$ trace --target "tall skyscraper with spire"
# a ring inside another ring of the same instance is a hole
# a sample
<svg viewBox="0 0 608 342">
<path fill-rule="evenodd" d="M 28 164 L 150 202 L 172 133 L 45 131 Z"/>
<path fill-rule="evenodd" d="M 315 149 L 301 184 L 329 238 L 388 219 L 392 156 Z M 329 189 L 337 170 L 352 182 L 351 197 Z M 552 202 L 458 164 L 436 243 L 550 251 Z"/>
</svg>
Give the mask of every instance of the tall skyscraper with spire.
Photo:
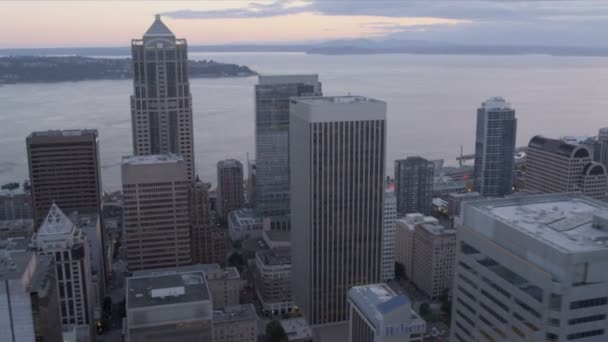
<svg viewBox="0 0 608 342">
<path fill-rule="evenodd" d="M 187 165 L 188 177 L 191 182 L 194 178 L 194 164 L 192 100 L 189 84 L 188 69 L 187 44 L 185 39 L 178 39 L 161 20 L 160 15 L 156 15 L 155 21 L 145 33 L 142 39 L 132 39 L 133 87 L 134 95 L 131 96 L 131 108 L 134 155 L 142 155 L 176 153 L 182 155 Z"/>
</svg>

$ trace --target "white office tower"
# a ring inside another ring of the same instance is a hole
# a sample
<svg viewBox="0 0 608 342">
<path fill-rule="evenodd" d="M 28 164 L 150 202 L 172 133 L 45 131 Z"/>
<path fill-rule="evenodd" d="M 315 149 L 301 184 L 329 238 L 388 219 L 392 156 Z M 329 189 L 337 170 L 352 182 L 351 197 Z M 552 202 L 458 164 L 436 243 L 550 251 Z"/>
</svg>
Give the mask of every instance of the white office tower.
<svg viewBox="0 0 608 342">
<path fill-rule="evenodd" d="M 85 234 L 53 203 L 47 215 L 38 231 L 32 238 L 32 244 L 38 255 L 46 255 L 53 258 L 56 266 L 56 276 L 59 304 L 63 326 L 72 325 L 88 325 L 93 333 L 93 309 L 97 305 L 95 296 L 91 270 L 92 270 L 90 243 Z"/>
<path fill-rule="evenodd" d="M 395 246 L 396 230 L 397 208 L 397 202 L 396 197 L 392 191 L 385 191 L 384 204 L 383 238 L 382 257 L 382 264 L 383 272 L 382 279 L 386 281 L 387 280 L 394 279 L 395 275 L 394 273 L 395 267 Z"/>
<path fill-rule="evenodd" d="M 405 294 L 397 295 L 387 284 L 374 284 L 354 287 L 348 292 L 348 300 L 350 305 L 349 318 L 349 342 L 422 342 L 426 329 L 426 323 L 412 309 L 410 300 Z"/>
<path fill-rule="evenodd" d="M 608 281 L 608 204 L 578 194 L 564 193 L 465 202 L 461 211 L 462 224 L 457 227 L 459 246 L 454 281 L 452 323 L 452 340 L 461 342 L 478 341 L 577 341 L 594 342 L 607 341 Z"/>
<path fill-rule="evenodd" d="M 187 165 L 182 156 L 170 155 L 155 155 L 122 157 L 122 179 L 124 199 L 124 231 L 126 238 L 128 267 L 130 271 L 157 268 L 182 266 L 191 264 L 190 240 L 189 192 L 190 182 L 188 178 Z"/>
<path fill-rule="evenodd" d="M 316 326 L 342 322 L 348 320 L 347 290 L 353 286 L 380 282 L 382 278 L 382 243 L 384 179 L 385 175 L 386 106 L 384 102 L 359 96 L 343 96 L 339 97 L 310 97 L 292 98 L 290 105 L 290 167 L 292 247 L 294 298 L 295 302 L 311 325 Z"/>
</svg>

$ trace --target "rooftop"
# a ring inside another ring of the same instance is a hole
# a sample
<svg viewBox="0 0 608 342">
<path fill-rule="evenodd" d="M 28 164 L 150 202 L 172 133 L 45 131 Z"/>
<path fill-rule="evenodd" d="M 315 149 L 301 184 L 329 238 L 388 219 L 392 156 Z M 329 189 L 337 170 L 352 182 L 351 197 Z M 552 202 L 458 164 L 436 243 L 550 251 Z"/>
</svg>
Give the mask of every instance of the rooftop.
<svg viewBox="0 0 608 342">
<path fill-rule="evenodd" d="M 381 102 L 381 101 L 366 97 L 362 96 L 356 96 L 349 95 L 345 96 L 323 96 L 301 97 L 297 97 L 292 100 L 311 105 L 334 104 L 352 104 L 368 102 Z"/>
<path fill-rule="evenodd" d="M 80 136 L 91 135 L 98 136 L 98 132 L 97 129 L 71 129 L 67 130 L 56 130 L 40 131 L 32 132 L 29 137 L 67 137 Z"/>
<path fill-rule="evenodd" d="M 453 235 L 457 234 L 455 229 L 448 228 L 438 223 L 423 223 L 417 226 L 422 229 L 423 229 L 431 234 L 438 236 L 445 235 Z"/>
<path fill-rule="evenodd" d="M 170 305 L 192 302 L 211 301 L 209 292 L 203 271 L 184 270 L 181 268 L 176 268 L 178 269 L 135 272 L 134 276 L 127 279 L 126 290 L 127 288 L 127 302 L 128 308 L 138 308 L 155 306 Z"/>
<path fill-rule="evenodd" d="M 28 265 L 34 253 L 30 251 L 10 251 L 3 248 L 0 252 L 0 280 L 13 279 L 17 279 L 21 277 Z"/>
<path fill-rule="evenodd" d="M 577 143 L 573 143 L 567 142 L 561 139 L 551 139 L 538 135 L 533 137 L 530 141 L 528 145 L 529 148 L 533 148 L 540 149 L 547 152 L 560 155 L 569 158 L 573 157 L 576 158 L 588 158 L 590 155 L 589 151 L 586 147 L 578 145 Z"/>
<path fill-rule="evenodd" d="M 12 220 L 1 220 L 0 223 L 0 232 L 3 231 L 8 231 L 19 230 L 32 231 L 33 233 L 34 224 L 34 220 L 32 219 L 16 219 Z"/>
<path fill-rule="evenodd" d="M 487 100 L 483 102 L 482 101 L 481 108 L 482 108 L 486 110 L 503 110 L 508 109 L 506 110 L 512 109 L 510 103 L 506 101 L 503 97 L 492 97 Z"/>
<path fill-rule="evenodd" d="M 156 155 L 144 155 L 122 156 L 122 165 L 138 165 L 153 164 L 170 163 L 174 163 L 183 162 L 184 160 L 182 156 L 174 154 L 160 154 Z"/>
<path fill-rule="evenodd" d="M 41 236 L 47 235 L 62 234 L 66 234 L 71 233 L 74 229 L 74 225 L 72 222 L 55 203 L 53 203 L 48 213 L 41 226 L 38 230 L 37 234 Z"/>
<path fill-rule="evenodd" d="M 161 15 L 157 14 L 153 23 L 145 33 L 143 38 L 154 38 L 158 37 L 171 38 L 175 38 L 174 34 L 171 31 L 161 20 Z"/>
<path fill-rule="evenodd" d="M 229 168 L 238 167 L 242 168 L 242 164 L 239 160 L 235 159 L 224 159 L 226 160 L 222 160 L 217 163 L 217 167 L 222 168 Z"/>
<path fill-rule="evenodd" d="M 296 83 L 313 84 L 318 82 L 318 74 L 289 74 L 287 75 L 258 75 L 258 84 L 261 85 L 285 84 Z"/>
<path fill-rule="evenodd" d="M 311 340 L 313 336 L 313 332 L 312 330 L 306 321 L 306 318 L 296 318 L 281 320 L 280 323 L 288 338 L 288 340 L 297 340 L 310 338 Z"/>
<path fill-rule="evenodd" d="M 229 213 L 228 222 L 234 225 L 234 228 L 237 228 L 243 225 L 259 225 L 262 229 L 262 214 L 258 211 L 254 209 L 248 208 L 241 209 L 235 210 Z"/>
<path fill-rule="evenodd" d="M 409 297 L 403 294 L 398 295 L 387 285 L 383 283 L 373 284 L 353 287 L 349 290 L 348 297 L 369 319 L 376 321 L 374 326 L 378 327 L 380 326 L 379 322 L 383 320 L 383 317 L 394 310 L 406 307 L 409 312 L 411 308 L 411 303 Z"/>
<path fill-rule="evenodd" d="M 603 250 L 608 250 L 608 204 L 574 193 L 535 195 L 490 200 L 466 202 L 465 207 L 475 208 L 495 219 L 501 221 L 510 227 L 526 234 L 560 251 L 573 253 Z M 475 227 L 474 224 L 471 228 L 484 235 L 491 234 L 485 227 Z"/>
<path fill-rule="evenodd" d="M 213 323 L 225 323 L 241 321 L 248 320 L 257 320 L 257 316 L 255 308 L 252 304 L 244 304 L 240 305 L 227 306 L 221 310 L 213 310 Z"/>
<path fill-rule="evenodd" d="M 279 247 L 277 248 L 273 248 L 265 250 L 258 251 L 257 255 L 263 263 L 265 265 L 270 266 L 287 265 L 291 264 L 291 248 L 287 247 Z"/>
</svg>

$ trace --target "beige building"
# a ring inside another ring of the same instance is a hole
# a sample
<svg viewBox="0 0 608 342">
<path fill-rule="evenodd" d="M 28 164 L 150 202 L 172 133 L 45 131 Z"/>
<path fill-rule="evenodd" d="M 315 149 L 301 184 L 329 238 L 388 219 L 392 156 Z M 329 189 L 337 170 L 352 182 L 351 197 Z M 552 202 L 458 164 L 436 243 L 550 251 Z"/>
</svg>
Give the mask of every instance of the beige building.
<svg viewBox="0 0 608 342">
<path fill-rule="evenodd" d="M 26 138 L 27 147 L 34 218 L 38 225 L 44 219 L 52 204 L 56 204 L 66 212 L 77 210 L 83 212 L 99 212 L 101 204 L 101 184 L 98 139 L 97 130 L 85 129 L 81 130 L 45 131 L 32 133 Z"/>
<path fill-rule="evenodd" d="M 535 136 L 530 141 L 528 146 L 525 185 L 526 189 L 535 190 L 545 193 L 551 193 L 579 191 L 584 195 L 597 199 L 605 199 L 608 188 L 608 180 L 605 165 L 593 161 L 593 156 L 590 150 L 585 146 L 566 142 L 562 140 L 546 138 L 541 136 Z"/>
<path fill-rule="evenodd" d="M 164 155 L 130 156 L 122 158 L 122 179 L 124 199 L 124 230 L 126 238 L 128 267 L 130 271 L 157 268 L 182 266 L 191 264 L 190 239 L 189 192 L 190 183 L 188 179 L 187 165 L 181 156 L 169 154 Z"/>
<path fill-rule="evenodd" d="M 217 309 L 240 304 L 239 303 L 240 291 L 245 287 L 245 280 L 242 280 L 236 267 L 227 267 L 223 268 L 217 264 L 206 264 L 204 265 L 195 265 L 191 267 L 201 267 L 204 271 L 207 278 L 207 282 L 213 298 L 213 308 Z"/>
<path fill-rule="evenodd" d="M 411 213 L 397 220 L 395 238 L 396 240 L 395 255 L 396 262 L 404 266 L 405 270 L 405 274 L 407 278 L 411 278 L 413 267 L 413 259 L 412 255 L 413 251 L 414 231 L 417 224 L 424 223 L 438 223 L 437 219 L 433 217 L 425 216 L 419 213 Z"/>
<path fill-rule="evenodd" d="M 256 252 L 255 265 L 253 270 L 255 290 L 263 309 L 274 315 L 290 313 L 294 308 L 292 293 L 291 251 L 289 247 L 267 248 Z"/>
<path fill-rule="evenodd" d="M 244 305 L 236 305 L 228 306 L 220 310 L 215 310 L 213 313 L 213 342 L 257 342 L 257 315 L 253 304 L 246 304 Z"/>
</svg>

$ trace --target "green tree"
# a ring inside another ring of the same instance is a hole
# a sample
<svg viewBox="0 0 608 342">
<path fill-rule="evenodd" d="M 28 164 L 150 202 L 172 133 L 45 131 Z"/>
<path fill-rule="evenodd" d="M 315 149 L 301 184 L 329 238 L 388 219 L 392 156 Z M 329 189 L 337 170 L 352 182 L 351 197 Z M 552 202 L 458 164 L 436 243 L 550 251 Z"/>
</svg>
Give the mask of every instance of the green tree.
<svg viewBox="0 0 608 342">
<path fill-rule="evenodd" d="M 229 265 L 232 266 L 236 267 L 240 270 L 245 263 L 245 261 L 242 255 L 237 252 L 235 252 L 231 254 L 228 260 Z"/>
<path fill-rule="evenodd" d="M 429 304 L 427 303 L 421 303 L 419 307 L 419 313 L 423 318 L 427 317 L 431 314 L 431 310 Z"/>
<path fill-rule="evenodd" d="M 287 337 L 279 321 L 275 320 L 273 320 L 267 324 L 266 329 L 267 341 L 272 342 L 280 342 L 286 339 Z"/>
</svg>

